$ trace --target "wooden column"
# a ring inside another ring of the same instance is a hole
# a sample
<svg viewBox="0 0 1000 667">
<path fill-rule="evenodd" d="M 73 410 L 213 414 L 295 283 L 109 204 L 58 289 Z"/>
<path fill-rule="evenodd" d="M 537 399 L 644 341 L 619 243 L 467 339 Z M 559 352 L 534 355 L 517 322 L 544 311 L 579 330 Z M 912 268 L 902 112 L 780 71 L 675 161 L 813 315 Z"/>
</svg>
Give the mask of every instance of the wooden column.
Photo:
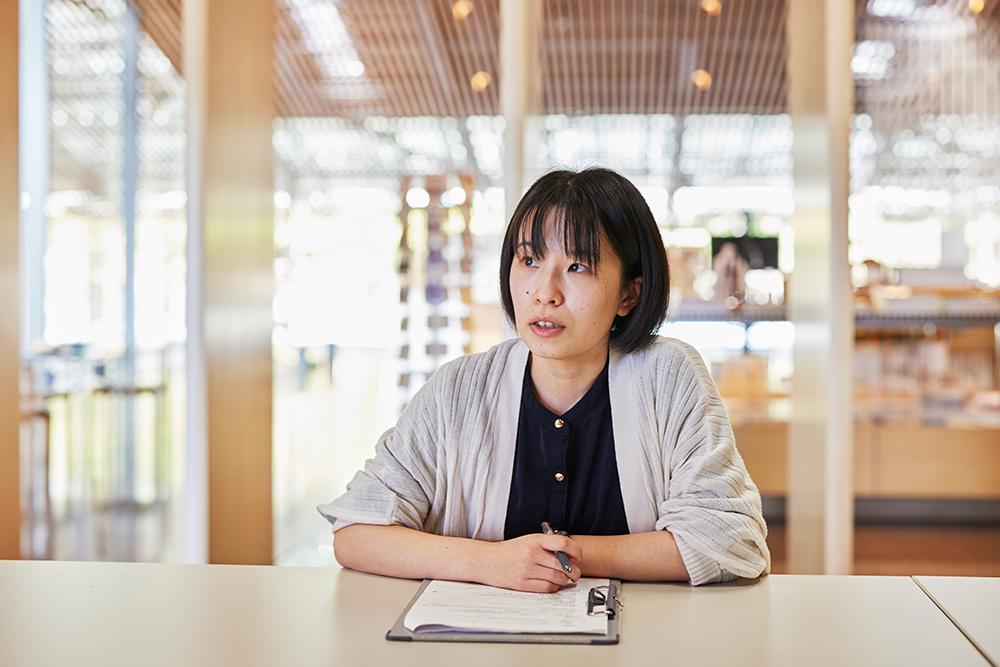
<svg viewBox="0 0 1000 667">
<path fill-rule="evenodd" d="M 853 559 L 853 428 L 852 393 L 853 313 L 847 249 L 848 153 L 850 116 L 853 111 L 853 81 L 849 65 L 854 32 L 853 3 L 842 0 L 789 0 L 787 26 L 788 99 L 794 134 L 793 155 L 795 210 L 791 222 L 795 235 L 795 267 L 790 279 L 789 314 L 795 325 L 793 416 L 789 429 L 788 474 L 788 561 L 790 573 L 851 574 Z"/>
<path fill-rule="evenodd" d="M 19 469 L 19 205 L 20 199 L 18 171 L 19 160 L 18 145 L 18 0 L 0 0 L 0 15 L 7 17 L 0 25 L 0 307 L 3 311 L 0 317 L 0 559 L 20 559 L 20 531 L 21 527 Z"/>
<path fill-rule="evenodd" d="M 185 560 L 203 560 L 207 532 L 207 561 L 215 563 L 272 564 L 271 426 L 272 404 L 271 344 L 273 279 L 273 152 L 271 140 L 274 110 L 272 41 L 274 12 L 273 0 L 186 0 L 185 5 L 185 72 L 188 88 L 189 193 L 188 212 L 188 353 L 189 383 L 188 508 L 186 518 L 189 534 Z"/>
<path fill-rule="evenodd" d="M 533 152 L 537 142 L 532 139 L 538 134 L 537 111 L 540 100 L 540 62 L 538 30 L 541 20 L 541 4 L 532 0 L 500 0 L 500 99 L 501 113 L 505 119 L 504 142 L 504 169 L 503 182 L 505 191 L 506 217 L 509 221 L 522 194 L 539 175 L 534 168 Z"/>
</svg>

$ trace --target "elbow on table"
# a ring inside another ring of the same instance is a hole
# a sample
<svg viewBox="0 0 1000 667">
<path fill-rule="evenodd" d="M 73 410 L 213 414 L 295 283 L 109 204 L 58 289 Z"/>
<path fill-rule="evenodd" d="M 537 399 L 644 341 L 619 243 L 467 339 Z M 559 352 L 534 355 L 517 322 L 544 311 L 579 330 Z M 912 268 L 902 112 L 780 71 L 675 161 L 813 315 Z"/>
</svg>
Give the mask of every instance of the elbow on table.
<svg viewBox="0 0 1000 667">
<path fill-rule="evenodd" d="M 726 566 L 721 566 L 721 582 L 732 581 L 738 579 L 756 579 L 770 574 L 770 555 L 766 547 L 738 563 L 731 563 Z"/>
<path fill-rule="evenodd" d="M 333 546 L 335 559 L 342 567 L 364 571 L 363 564 L 365 560 L 362 553 L 363 549 L 359 537 L 362 530 L 358 530 L 360 524 L 353 524 L 339 529 L 334 533 Z"/>
</svg>

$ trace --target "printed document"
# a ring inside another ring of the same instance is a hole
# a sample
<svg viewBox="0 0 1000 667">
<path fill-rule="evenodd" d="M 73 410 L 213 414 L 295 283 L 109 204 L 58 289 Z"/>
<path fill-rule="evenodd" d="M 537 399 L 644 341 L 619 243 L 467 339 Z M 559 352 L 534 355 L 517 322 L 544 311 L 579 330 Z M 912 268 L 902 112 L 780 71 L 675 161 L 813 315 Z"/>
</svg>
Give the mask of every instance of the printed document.
<svg viewBox="0 0 1000 667">
<path fill-rule="evenodd" d="M 405 616 L 404 627 L 413 632 L 472 632 L 605 634 L 608 630 L 608 619 L 605 615 L 588 616 L 588 598 L 590 590 L 597 586 L 609 586 L 609 579 L 581 578 L 576 584 L 554 593 L 527 593 L 470 583 L 435 580 L 430 583 Z"/>
</svg>

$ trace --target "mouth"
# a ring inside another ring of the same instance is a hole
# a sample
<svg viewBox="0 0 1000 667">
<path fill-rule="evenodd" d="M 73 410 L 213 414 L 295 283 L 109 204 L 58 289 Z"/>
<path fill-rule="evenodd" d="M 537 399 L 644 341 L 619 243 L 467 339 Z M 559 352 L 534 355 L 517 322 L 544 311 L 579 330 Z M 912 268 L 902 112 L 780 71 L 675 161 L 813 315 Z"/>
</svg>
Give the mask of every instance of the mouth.
<svg viewBox="0 0 1000 667">
<path fill-rule="evenodd" d="M 565 327 L 558 323 L 548 319 L 540 318 L 530 322 L 529 325 L 530 329 L 537 335 L 544 337 L 552 336 L 557 334 L 562 331 Z"/>
</svg>

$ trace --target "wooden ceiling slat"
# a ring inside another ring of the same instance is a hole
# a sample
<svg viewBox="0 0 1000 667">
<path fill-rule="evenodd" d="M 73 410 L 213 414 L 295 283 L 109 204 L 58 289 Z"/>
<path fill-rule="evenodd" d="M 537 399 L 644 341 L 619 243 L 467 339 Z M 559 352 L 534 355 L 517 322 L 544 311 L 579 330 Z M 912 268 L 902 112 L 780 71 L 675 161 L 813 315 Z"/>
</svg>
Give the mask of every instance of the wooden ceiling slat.
<svg viewBox="0 0 1000 667">
<path fill-rule="evenodd" d="M 622 109 L 622 103 L 620 95 L 620 51 L 618 47 L 618 39 L 617 18 L 608 6 L 607 0 L 599 0 L 599 8 L 602 39 L 599 46 L 595 46 L 595 51 L 600 50 L 601 56 L 603 80 L 606 94 L 601 96 L 607 105 L 601 112 L 606 113 L 611 109 Z"/>
<path fill-rule="evenodd" d="M 715 79 L 717 72 L 715 68 L 715 57 L 718 47 L 718 17 L 713 17 L 699 7 L 695 12 L 698 20 L 702 26 L 702 30 L 699 39 L 697 40 L 699 61 L 694 64 L 695 69 L 702 69 L 706 71 L 713 77 L 712 84 L 707 90 L 701 91 L 696 86 L 691 85 L 693 99 L 698 106 L 698 113 L 708 113 L 712 107 L 714 98 L 719 88 Z"/>
<path fill-rule="evenodd" d="M 631 44 L 629 63 L 629 76 L 623 77 L 625 89 L 624 103 L 629 114 L 635 114 L 640 113 L 638 98 L 638 92 L 644 73 L 644 58 L 640 59 L 640 52 L 645 49 L 645 38 L 646 24 L 648 20 L 648 3 L 644 0 L 639 1 L 640 9 L 632 15 L 637 17 L 627 23 L 627 30 L 623 32 L 623 44 Z"/>
<path fill-rule="evenodd" d="M 394 34 L 388 36 L 393 42 L 387 45 L 383 40 L 373 39 L 373 46 L 387 51 L 386 65 L 386 81 L 393 105 L 388 115 L 397 116 L 413 116 L 422 115 L 423 100 L 414 86 L 412 77 L 405 65 L 412 61 L 411 57 L 400 58 L 399 47 L 403 36 L 397 12 L 388 12 L 385 1 L 372 4 L 377 13 L 374 19 L 373 25 L 392 26 Z M 401 99 L 395 94 L 397 90 L 404 92 L 405 99 Z"/>
<path fill-rule="evenodd" d="M 761 8 L 759 4 L 762 0 L 747 0 L 747 3 L 740 3 L 740 12 L 747 11 L 747 20 L 741 23 L 737 35 L 736 42 L 732 47 L 732 58 L 738 62 L 732 73 L 726 80 L 726 93 L 721 100 L 720 108 L 732 113 L 740 113 L 746 111 L 746 103 L 743 93 L 752 83 L 750 74 L 756 59 L 756 39 L 761 23 Z M 744 51 L 748 52 L 747 57 L 742 57 Z"/>
<path fill-rule="evenodd" d="M 328 107 L 323 96 L 315 91 L 314 87 L 323 80 L 323 74 L 314 56 L 304 50 L 301 30 L 292 17 L 290 9 L 284 5 L 276 3 L 275 8 L 276 19 L 275 34 L 275 54 L 276 108 L 283 108 L 296 115 L 326 115 Z"/>
<path fill-rule="evenodd" d="M 696 0 L 537 0 L 541 2 L 541 112 L 575 114 L 616 113 L 779 113 L 787 110 L 784 36 L 785 0 L 723 0 L 722 15 L 709 17 Z M 473 0 L 474 9 L 464 21 L 451 15 L 453 0 L 315 0 L 336 6 L 365 69 L 363 78 L 326 80 L 315 54 L 309 52 L 291 12 L 291 0 L 276 0 L 275 53 L 276 110 L 280 116 L 339 116 L 358 122 L 369 116 L 458 116 L 499 114 L 499 0 Z M 986 0 L 982 13 L 973 15 L 966 0 L 925 0 L 920 8 L 938 6 L 978 28 L 967 40 L 944 39 L 945 21 L 918 29 L 905 20 L 874 17 L 867 12 L 869 0 L 856 0 L 859 39 L 886 39 L 902 45 L 914 62 L 933 62 L 941 80 L 932 86 L 922 80 L 921 64 L 878 86 L 858 82 L 857 106 L 877 103 L 899 114 L 916 107 L 933 109 L 935 113 L 1000 113 L 1000 81 L 990 81 L 1000 34 L 1000 0 Z M 132 0 L 142 11 L 143 26 L 179 73 L 183 71 L 182 0 Z M 490 73 L 494 82 L 480 93 L 470 89 L 471 76 L 479 70 Z M 712 86 L 706 91 L 697 90 L 689 76 L 699 67 L 712 75 Z M 331 85 L 355 87 L 364 94 L 331 97 Z"/>
<path fill-rule="evenodd" d="M 645 105 L 643 105 L 641 93 L 644 88 L 644 82 L 646 78 L 648 32 L 649 14 L 650 10 L 647 0 L 641 0 L 641 13 L 633 23 L 631 29 L 632 39 L 636 45 L 632 53 L 631 72 L 627 87 L 628 97 L 628 108 L 632 114 L 645 113 Z"/>
<path fill-rule="evenodd" d="M 419 0 L 412 5 L 423 40 L 423 49 L 431 66 L 430 72 L 438 90 L 436 95 L 431 96 L 435 111 L 433 115 L 444 116 L 461 114 L 465 111 L 457 90 L 458 84 L 456 75 L 446 54 L 449 44 L 445 37 L 444 29 L 437 10 L 440 4 L 439 0 Z M 453 111 L 452 115 L 446 112 Z M 427 87 L 432 90 L 434 86 Z"/>
<path fill-rule="evenodd" d="M 740 101 L 735 107 L 742 113 L 753 113 L 763 78 L 767 67 L 768 55 L 765 51 L 773 23 L 783 19 L 783 14 L 779 15 L 776 11 L 767 16 L 766 7 L 767 0 L 761 0 L 758 15 L 763 17 L 763 21 L 757 24 L 762 27 L 754 33 L 752 37 L 754 44 L 752 51 L 753 58 L 746 75 L 747 82 L 738 92 L 740 96 Z"/>
<path fill-rule="evenodd" d="M 540 41 L 539 57 L 542 79 L 550 82 L 550 86 L 540 91 L 541 99 L 540 104 L 559 109 L 562 107 L 562 76 L 557 59 L 552 56 L 552 47 L 555 43 L 553 14 L 555 10 L 552 3 L 545 3 L 542 7 L 542 24 L 539 29 Z"/>
<path fill-rule="evenodd" d="M 587 74 L 586 63 L 582 45 L 583 41 L 580 32 L 584 23 L 582 19 L 582 8 L 578 5 L 570 5 L 568 13 L 567 29 L 564 35 L 564 40 L 567 44 L 566 49 L 570 56 L 571 67 L 569 83 L 572 87 L 567 104 L 567 115 L 575 115 L 579 113 L 590 93 L 589 89 L 591 82 Z"/>
<path fill-rule="evenodd" d="M 751 108 L 765 110 L 764 113 L 779 113 L 778 109 L 785 103 L 774 98 L 775 93 L 780 89 L 780 83 L 785 79 L 785 70 L 786 56 L 784 48 L 784 32 L 786 24 L 786 17 L 785 6 L 783 2 L 776 6 L 772 6 L 770 11 L 772 19 L 770 29 L 767 33 L 767 43 L 761 47 L 770 50 L 767 67 L 762 76 L 762 80 L 767 84 L 760 86 L 764 93 Z M 753 111 L 760 114 L 762 111 Z"/>
<path fill-rule="evenodd" d="M 620 85 L 621 79 L 618 70 L 619 65 L 618 34 L 615 17 L 609 9 L 606 0 L 599 0 L 597 9 L 600 16 L 601 30 L 601 43 L 593 49 L 599 54 L 598 58 L 601 62 L 601 70 L 604 93 L 601 97 L 606 106 L 601 109 L 601 113 L 607 113 L 609 109 L 621 109 Z"/>
<path fill-rule="evenodd" d="M 563 28 L 554 42 L 553 50 L 560 54 L 563 67 L 563 77 L 561 82 L 562 100 L 560 105 L 561 113 L 569 115 L 573 114 L 573 96 L 572 91 L 578 88 L 576 81 L 577 73 L 577 57 L 572 41 L 567 39 L 567 35 L 572 34 L 572 20 L 564 6 L 561 11 L 562 23 Z"/>
<path fill-rule="evenodd" d="M 638 82 L 635 87 L 637 103 L 637 113 L 649 113 L 653 106 L 649 97 L 649 91 L 653 90 L 657 80 L 656 73 L 656 62 L 654 50 L 650 46 L 657 42 L 655 38 L 658 22 L 659 3 L 643 0 L 643 39 L 646 45 L 640 59 L 640 70 Z"/>
<path fill-rule="evenodd" d="M 499 4 L 495 1 L 488 2 L 484 1 L 477 3 L 472 16 L 460 27 L 469 43 L 475 45 L 476 50 L 473 58 L 462 57 L 458 53 L 455 58 L 464 63 L 463 82 L 470 96 L 472 113 L 476 115 L 494 115 L 499 112 L 499 79 L 502 74 L 499 70 L 499 32 L 493 30 L 490 26 L 498 23 Z M 476 92 L 471 90 L 471 78 L 477 71 L 486 71 L 493 81 L 484 91 Z"/>
<path fill-rule="evenodd" d="M 405 11 L 405 26 L 408 35 L 414 44 L 416 58 L 411 59 L 404 69 L 419 104 L 416 115 L 421 116 L 436 115 L 436 100 L 440 98 L 443 91 L 437 90 L 432 90 L 433 75 L 426 51 L 422 43 L 422 36 L 416 28 L 418 19 L 415 6 L 411 3 L 407 3 Z M 402 17 L 397 14 L 397 20 L 404 29 Z"/>
<path fill-rule="evenodd" d="M 419 115 L 419 101 L 409 76 L 401 69 L 400 54 L 393 51 L 399 46 L 402 36 L 394 34 L 400 27 L 391 12 L 385 12 L 385 2 L 377 1 L 371 3 L 371 22 L 369 28 L 380 25 L 391 30 L 383 39 L 376 35 L 367 37 L 370 50 L 377 50 L 386 54 L 385 61 L 384 83 L 387 85 L 387 116 L 401 116 L 404 109 L 411 109 L 410 116 Z M 361 7 L 364 3 L 358 3 L 354 6 L 358 9 L 354 19 L 366 18 Z M 389 44 L 385 44 L 385 39 L 391 40 Z M 355 24 L 360 22 L 355 20 Z"/>
<path fill-rule="evenodd" d="M 623 16 L 624 12 L 616 12 L 606 6 L 607 0 L 602 0 L 602 10 L 606 12 L 606 17 L 604 22 L 608 25 L 611 36 L 610 41 L 600 45 L 606 54 L 606 60 L 610 61 L 608 67 L 610 74 L 607 80 L 612 93 L 608 97 L 610 101 L 610 109 L 620 109 L 622 113 L 628 113 L 627 106 L 627 97 L 624 92 L 625 87 L 629 73 L 626 65 L 625 50 L 622 45 L 627 44 L 626 36 L 627 24 Z"/>
<path fill-rule="evenodd" d="M 461 56 L 467 52 L 468 45 L 462 34 L 462 26 L 458 25 L 468 20 L 461 21 L 454 17 L 450 8 L 450 4 L 445 0 L 435 0 L 434 12 L 443 38 L 443 56 L 452 75 L 451 88 L 451 96 L 454 101 L 454 107 L 449 115 L 460 117 L 471 115 L 472 111 L 470 92 L 470 86 L 464 72 L 464 62 L 469 59 Z"/>
<path fill-rule="evenodd" d="M 658 96 L 656 105 L 657 109 L 673 109 L 674 96 L 673 91 L 676 86 L 674 78 L 676 73 L 675 60 L 676 48 L 667 49 L 663 50 L 663 68 L 658 89 Z M 676 5 L 668 5 L 665 12 L 664 29 L 664 38 L 670 28 L 672 30 L 672 39 L 669 43 L 676 45 L 678 41 L 679 22 L 678 17 L 678 9 Z M 667 42 L 666 37 L 663 42 Z"/>
<path fill-rule="evenodd" d="M 542 6 L 543 20 L 539 31 L 542 46 L 540 50 L 541 72 L 542 80 L 551 82 L 549 86 L 543 88 L 541 92 L 541 104 L 553 109 L 560 114 L 565 107 L 563 91 L 566 73 L 563 69 L 561 56 L 565 54 L 565 49 L 555 48 L 558 43 L 556 24 L 557 10 L 554 3 L 550 2 Z"/>
<path fill-rule="evenodd" d="M 404 68 L 406 74 L 418 100 L 417 116 L 432 115 L 440 115 L 435 113 L 435 97 L 431 90 L 432 73 L 428 63 L 426 50 L 423 46 L 419 30 L 411 30 L 419 24 L 414 3 L 406 3 L 401 13 L 405 12 L 406 25 L 412 32 L 408 35 L 414 44 L 416 50 L 422 58 L 415 58 L 409 61 Z M 397 12 L 395 16 L 398 24 L 403 28 L 401 18 Z M 439 98 L 442 91 L 436 91 Z"/>
<path fill-rule="evenodd" d="M 168 59 L 178 74 L 183 74 L 182 50 L 182 18 L 180 4 L 180 0 L 131 0 L 139 8 L 142 28 L 153 40 Z"/>
<path fill-rule="evenodd" d="M 394 33 L 399 27 L 392 17 L 385 14 L 385 3 L 381 0 L 375 0 L 370 3 L 357 3 L 351 6 L 355 9 L 354 17 L 355 37 L 365 44 L 368 57 L 372 58 L 375 53 L 383 54 L 380 84 L 385 86 L 385 116 L 401 116 L 404 109 L 417 109 L 419 103 L 409 79 L 400 71 L 398 54 L 392 52 L 401 36 Z M 367 34 L 370 27 L 380 25 L 393 30 L 385 37 L 390 40 L 390 45 L 386 45 L 383 39 Z M 362 25 L 366 26 L 364 36 L 359 32 Z M 364 8 L 370 9 L 370 16 L 365 16 Z M 418 115 L 415 111 L 407 115 Z"/>
<path fill-rule="evenodd" d="M 700 23 L 700 17 L 702 13 L 696 1 L 686 3 L 682 28 L 682 44 L 686 52 L 686 62 L 682 61 L 683 71 L 677 71 L 680 96 L 679 106 L 681 115 L 686 115 L 697 112 L 693 107 L 692 100 L 695 89 L 690 77 L 694 70 L 698 69 L 700 60 L 700 45 L 695 41 L 694 37 L 697 33 Z"/>
<path fill-rule="evenodd" d="M 499 4 L 500 0 L 482 0 L 479 4 L 483 6 L 483 21 L 475 23 L 479 29 L 479 42 L 483 48 L 488 49 L 489 59 L 489 65 L 494 75 L 499 74 Z M 500 106 L 498 86 L 492 85 L 486 89 L 481 113 L 489 115 L 498 114 Z"/>
<path fill-rule="evenodd" d="M 391 85 L 393 75 L 388 64 L 387 58 L 383 57 L 382 52 L 364 30 L 365 22 L 354 20 L 352 24 L 356 44 L 355 49 L 366 69 L 366 76 L 372 83 L 379 96 L 375 103 L 369 101 L 370 112 L 365 115 L 376 115 L 393 116 L 398 114 L 392 112 L 394 91 Z M 366 4 L 373 16 L 378 10 L 377 6 L 382 0 L 372 0 Z M 407 91 L 398 91 L 405 97 Z"/>
<path fill-rule="evenodd" d="M 585 47 L 596 43 L 599 38 L 598 32 L 599 28 L 599 18 L 593 2 L 587 2 L 587 20 L 581 22 L 579 28 L 582 40 L 580 52 L 582 68 L 581 73 L 587 83 L 585 96 L 581 102 L 580 108 L 585 109 L 590 113 L 600 113 L 601 109 L 598 105 L 599 95 L 596 89 L 600 78 L 600 56 L 596 49 Z"/>
<path fill-rule="evenodd" d="M 583 47 L 584 37 L 581 31 L 586 22 L 583 16 L 583 8 L 582 3 L 570 3 L 567 14 L 570 18 L 567 24 L 567 30 L 564 34 L 564 38 L 568 43 L 567 51 L 571 52 L 572 64 L 572 77 L 570 81 L 573 87 L 570 102 L 569 115 L 580 113 L 586 100 L 590 97 L 590 91 L 591 81 L 588 75 L 587 65 Z"/>
<path fill-rule="evenodd" d="M 708 94 L 703 113 L 718 113 L 721 97 L 724 92 L 726 83 L 722 73 L 725 56 L 725 50 L 728 44 L 727 36 L 725 32 L 729 22 L 729 12 L 724 10 L 732 10 L 728 3 L 717 17 L 706 16 L 706 23 L 710 28 L 711 36 L 708 42 L 708 55 L 705 60 L 705 68 L 712 77 L 712 85 Z"/>
<path fill-rule="evenodd" d="M 764 68 L 760 79 L 768 85 L 761 85 L 754 99 L 753 108 L 771 109 L 773 104 L 770 95 L 779 78 L 784 66 L 785 56 L 784 50 L 777 47 L 781 34 L 786 22 L 785 12 L 771 11 L 772 21 L 765 36 L 766 42 L 760 45 L 767 56 L 764 63 Z"/>
<path fill-rule="evenodd" d="M 558 54 L 562 64 L 562 75 L 560 83 L 562 98 L 559 104 L 557 113 L 572 115 L 574 111 L 573 104 L 574 100 L 573 91 L 578 90 L 579 63 L 574 41 L 568 38 L 573 34 L 573 12 L 567 8 L 566 3 L 563 2 L 555 20 L 560 22 L 553 33 L 551 51 Z M 543 85 L 543 106 L 546 86 Z M 556 26 L 554 21 L 552 26 Z"/>
<path fill-rule="evenodd" d="M 447 0 L 437 0 L 436 4 L 437 14 L 445 39 L 445 55 L 453 75 L 453 97 L 455 101 L 455 111 L 452 115 L 462 117 L 474 114 L 474 107 L 471 95 L 470 77 L 465 73 L 466 64 L 473 58 L 461 57 L 466 51 L 465 47 L 470 43 L 465 29 L 470 16 L 464 20 L 460 20 L 454 17 Z"/>
<path fill-rule="evenodd" d="M 731 103 L 736 88 L 742 81 L 741 73 L 738 63 L 739 46 L 745 38 L 743 32 L 746 28 L 744 21 L 745 12 L 748 2 L 737 2 L 723 7 L 723 14 L 727 23 L 724 41 L 725 56 L 719 66 L 720 94 L 715 112 L 724 114 L 724 110 L 732 108 Z"/>
</svg>

